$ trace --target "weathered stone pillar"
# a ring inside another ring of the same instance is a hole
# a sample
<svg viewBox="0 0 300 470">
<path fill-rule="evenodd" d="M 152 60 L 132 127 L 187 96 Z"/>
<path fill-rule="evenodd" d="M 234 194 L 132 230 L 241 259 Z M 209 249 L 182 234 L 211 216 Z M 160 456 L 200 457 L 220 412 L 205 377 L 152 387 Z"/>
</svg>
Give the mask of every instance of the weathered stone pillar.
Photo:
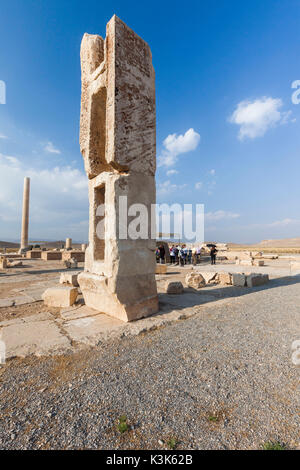
<svg viewBox="0 0 300 470">
<path fill-rule="evenodd" d="M 113 16 L 107 25 L 105 41 L 98 35 L 84 35 L 81 48 L 82 86 L 80 145 L 89 181 L 90 221 L 89 232 L 89 245 L 86 250 L 85 271 L 79 275 L 78 280 L 87 306 L 124 320 L 129 321 L 148 316 L 158 311 L 158 301 L 155 277 L 155 230 L 151 232 L 151 207 L 155 202 L 156 145 L 155 112 L 155 78 L 150 47 L 117 17 Z M 134 204 L 138 204 L 146 213 L 146 229 L 147 235 L 135 238 L 124 236 L 135 214 L 127 214 L 127 209 Z M 127 204 L 124 210 L 123 203 L 126 199 Z M 120 216 L 123 224 L 120 228 Z"/>
<path fill-rule="evenodd" d="M 66 238 L 65 250 L 66 249 L 72 249 L 72 238 Z"/>
<path fill-rule="evenodd" d="M 87 244 L 81 244 L 81 250 L 85 252 L 87 247 Z"/>
<path fill-rule="evenodd" d="M 22 219 L 21 236 L 21 240 L 20 251 L 24 250 L 29 247 L 28 246 L 28 237 L 29 215 L 29 209 L 30 187 L 30 178 L 25 176 L 24 181 L 23 200 Z"/>
</svg>

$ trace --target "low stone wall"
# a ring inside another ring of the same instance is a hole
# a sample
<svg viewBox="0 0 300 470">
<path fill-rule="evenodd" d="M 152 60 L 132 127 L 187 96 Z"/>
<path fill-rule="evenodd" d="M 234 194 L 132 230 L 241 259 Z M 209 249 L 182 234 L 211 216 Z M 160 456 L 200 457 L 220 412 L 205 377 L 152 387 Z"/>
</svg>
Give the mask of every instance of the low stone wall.
<svg viewBox="0 0 300 470">
<path fill-rule="evenodd" d="M 42 250 L 34 250 L 30 251 L 27 251 L 26 254 L 26 258 L 31 259 L 41 259 L 42 255 Z"/>
<path fill-rule="evenodd" d="M 63 251 L 62 254 L 62 260 L 65 261 L 69 260 L 72 258 L 76 260 L 78 262 L 84 262 L 85 260 L 85 252 L 81 251 L 75 251 L 71 250 L 73 251 Z"/>
<path fill-rule="evenodd" d="M 42 251 L 41 258 L 42 259 L 47 261 L 50 260 L 62 260 L 62 253 L 59 251 Z"/>
</svg>

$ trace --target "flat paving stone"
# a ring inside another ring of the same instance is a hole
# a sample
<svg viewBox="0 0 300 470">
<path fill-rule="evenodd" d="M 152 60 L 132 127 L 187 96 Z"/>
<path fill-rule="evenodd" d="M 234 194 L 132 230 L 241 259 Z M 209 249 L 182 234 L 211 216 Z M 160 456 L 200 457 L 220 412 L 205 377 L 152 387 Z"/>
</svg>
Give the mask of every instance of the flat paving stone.
<svg viewBox="0 0 300 470">
<path fill-rule="evenodd" d="M 63 334 L 61 332 L 57 324 L 51 320 L 15 322 L 13 319 L 10 324 L 1 328 L 1 339 L 5 342 L 6 350 L 6 358 L 17 357 L 25 357 L 33 354 L 37 356 L 56 354 L 71 347 L 71 344 L 68 338 Z"/>
<path fill-rule="evenodd" d="M 69 337 L 74 341 L 79 342 L 90 345 L 96 345 L 100 336 L 101 337 L 106 333 L 111 333 L 116 330 L 124 328 L 124 322 L 115 318 L 108 316 L 104 314 L 99 314 L 94 316 L 78 318 L 73 320 L 67 321 L 63 326 Z"/>
<path fill-rule="evenodd" d="M 0 299 L 0 308 L 9 307 L 11 307 L 13 305 L 14 301 L 11 299 Z"/>
<path fill-rule="evenodd" d="M 83 305 L 81 306 L 77 306 L 73 308 L 72 307 L 64 309 L 62 309 L 61 314 L 61 318 L 65 320 L 70 320 L 88 317 L 99 315 L 99 312 L 86 306 L 87 305 Z"/>
</svg>

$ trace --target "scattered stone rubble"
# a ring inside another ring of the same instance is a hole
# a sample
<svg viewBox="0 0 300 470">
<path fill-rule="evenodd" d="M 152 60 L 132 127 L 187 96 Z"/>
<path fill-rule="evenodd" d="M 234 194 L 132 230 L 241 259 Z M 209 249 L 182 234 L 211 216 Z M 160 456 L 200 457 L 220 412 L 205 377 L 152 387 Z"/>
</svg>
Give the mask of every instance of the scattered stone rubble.
<svg viewBox="0 0 300 470">
<path fill-rule="evenodd" d="M 182 283 L 180 282 L 166 281 L 165 289 L 167 294 L 181 294 L 184 292 L 184 288 Z"/>
<path fill-rule="evenodd" d="M 65 273 L 61 273 L 60 280 L 60 284 L 66 284 L 71 285 L 75 287 L 77 287 L 79 286 L 78 281 L 78 274 L 80 273 L 73 273 L 63 272 Z"/>
<path fill-rule="evenodd" d="M 78 294 L 78 288 L 71 286 L 63 285 L 58 287 L 48 288 L 42 296 L 45 304 L 50 307 L 69 307 L 75 304 Z"/>
<path fill-rule="evenodd" d="M 6 269 L 7 267 L 7 258 L 3 256 L 1 256 L 0 259 L 0 269 Z"/>
<path fill-rule="evenodd" d="M 23 266 L 23 265 L 22 261 L 12 261 L 6 257 L 4 256 L 0 256 L 0 269 L 4 269 L 18 267 Z"/>
<path fill-rule="evenodd" d="M 63 262 L 66 268 L 69 269 L 77 269 L 78 265 L 77 259 L 73 258 L 72 258 L 68 260 L 66 260 Z"/>
<path fill-rule="evenodd" d="M 187 286 L 193 288 L 198 289 L 205 286 L 206 284 L 204 277 L 198 272 L 190 272 L 192 273 L 188 273 L 185 279 Z"/>
<path fill-rule="evenodd" d="M 207 273 L 197 272 L 197 276 L 200 276 L 204 280 L 204 284 L 199 283 L 199 287 L 196 287 L 197 288 L 203 287 L 210 283 L 214 283 L 226 286 L 227 285 L 231 285 L 237 287 L 254 287 L 266 284 L 269 280 L 268 274 L 256 273 L 239 273 L 221 272 L 209 273 L 213 276 L 210 278 Z M 195 289 L 195 283 L 193 281 L 193 277 L 190 272 L 186 277 L 186 284 L 190 287 L 194 287 Z"/>
</svg>

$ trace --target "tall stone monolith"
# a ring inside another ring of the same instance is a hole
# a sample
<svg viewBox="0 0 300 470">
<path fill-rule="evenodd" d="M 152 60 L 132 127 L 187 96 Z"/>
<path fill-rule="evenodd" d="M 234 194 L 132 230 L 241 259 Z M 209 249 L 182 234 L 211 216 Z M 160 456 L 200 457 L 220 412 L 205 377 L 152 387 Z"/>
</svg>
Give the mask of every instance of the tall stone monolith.
<svg viewBox="0 0 300 470">
<path fill-rule="evenodd" d="M 30 178 L 25 176 L 24 180 L 23 199 L 22 220 L 21 233 L 21 237 L 20 252 L 25 251 L 28 247 L 28 238 L 29 216 L 29 210 L 30 188 Z"/>
<path fill-rule="evenodd" d="M 158 301 L 155 277 L 155 232 L 151 239 L 151 205 L 155 203 L 156 140 L 155 117 L 155 78 L 150 48 L 145 42 L 117 17 L 113 17 L 106 26 L 106 40 L 97 35 L 84 34 L 81 47 L 82 90 L 80 136 L 80 145 L 89 181 L 89 200 L 90 208 L 89 243 L 86 253 L 84 272 L 79 275 L 78 280 L 87 306 L 116 317 L 125 321 L 129 321 L 148 316 L 158 311 Z M 133 218 L 130 212 L 128 216 L 123 204 L 126 199 L 127 209 L 137 203 L 145 209 L 147 214 L 147 236 L 139 237 L 124 236 Z"/>
</svg>

